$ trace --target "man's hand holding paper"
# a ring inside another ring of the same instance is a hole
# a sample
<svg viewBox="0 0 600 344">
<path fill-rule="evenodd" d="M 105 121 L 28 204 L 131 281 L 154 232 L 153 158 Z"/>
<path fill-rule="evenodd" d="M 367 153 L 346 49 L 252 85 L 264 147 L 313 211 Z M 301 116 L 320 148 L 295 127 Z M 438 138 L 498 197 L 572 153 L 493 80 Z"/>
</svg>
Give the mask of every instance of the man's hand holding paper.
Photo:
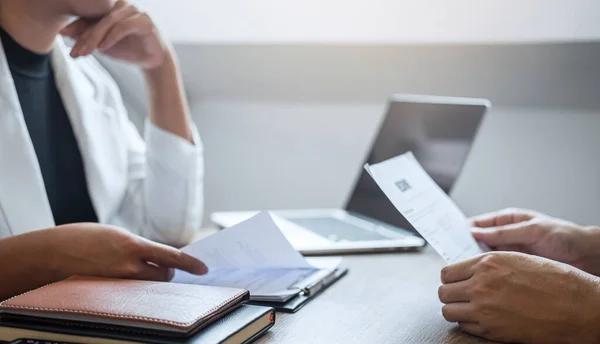
<svg viewBox="0 0 600 344">
<path fill-rule="evenodd" d="M 375 165 L 366 165 L 365 168 L 390 200 L 398 210 L 442 257 L 449 264 L 486 252 L 474 239 L 471 235 L 469 221 L 456 205 L 424 170 L 415 158 L 410 152 Z"/>
</svg>

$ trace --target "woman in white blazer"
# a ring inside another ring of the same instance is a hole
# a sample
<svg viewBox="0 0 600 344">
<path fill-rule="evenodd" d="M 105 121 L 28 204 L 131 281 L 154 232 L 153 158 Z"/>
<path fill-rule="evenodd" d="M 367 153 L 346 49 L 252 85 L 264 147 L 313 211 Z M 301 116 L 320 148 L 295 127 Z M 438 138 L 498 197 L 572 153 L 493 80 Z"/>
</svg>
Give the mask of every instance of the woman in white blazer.
<svg viewBox="0 0 600 344">
<path fill-rule="evenodd" d="M 150 17 L 125 1 L 105 0 L 0 0 L 0 28 L 4 36 L 0 45 L 0 272 L 3 282 L 0 288 L 0 299 L 72 274 L 79 274 L 152 279 L 168 279 L 172 268 L 180 268 L 197 273 L 206 273 L 206 267 L 200 262 L 164 244 L 178 246 L 186 244 L 200 227 L 202 215 L 202 181 L 203 173 L 202 144 L 188 111 L 174 53 L 162 39 Z M 90 54 L 95 51 L 137 65 L 143 70 L 150 97 L 150 111 L 143 140 L 128 118 L 117 86 L 110 76 Z M 48 59 L 47 68 L 42 75 L 22 73 L 20 68 L 45 68 Z M 71 50 L 64 45 L 61 34 L 76 41 Z M 69 165 L 68 171 L 55 160 L 64 158 Z M 59 114 L 64 112 L 64 123 L 57 130 Z M 88 216 L 78 217 L 77 209 L 87 209 Z M 69 223 L 79 217 L 90 223 Z M 56 143 L 57 149 L 48 149 L 46 142 Z M 67 193 L 73 193 L 76 197 L 68 200 Z M 69 137 L 74 144 L 65 147 Z M 52 73 L 51 83 L 45 73 Z M 74 16 L 80 19 L 68 24 Z M 83 184 L 75 186 L 79 179 Z"/>
</svg>

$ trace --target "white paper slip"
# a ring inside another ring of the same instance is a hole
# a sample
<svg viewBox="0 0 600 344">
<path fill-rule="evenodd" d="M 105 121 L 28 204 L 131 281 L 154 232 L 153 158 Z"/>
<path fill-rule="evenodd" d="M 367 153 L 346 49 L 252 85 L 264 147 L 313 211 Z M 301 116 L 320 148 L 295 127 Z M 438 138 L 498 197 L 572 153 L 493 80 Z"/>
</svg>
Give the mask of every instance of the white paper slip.
<svg viewBox="0 0 600 344">
<path fill-rule="evenodd" d="M 262 212 L 245 221 L 183 248 L 182 251 L 203 261 L 209 268 L 209 273 L 200 277 L 177 269 L 172 282 L 179 283 L 242 288 L 250 290 L 252 300 L 271 300 L 280 301 L 285 300 L 299 293 L 298 284 L 324 269 L 336 269 L 342 259 L 333 257 L 314 261 L 315 265 L 310 264 L 299 252 L 294 249 L 281 232 L 268 212 Z"/>
<path fill-rule="evenodd" d="M 411 151 L 402 155 L 374 165 L 365 165 L 365 168 L 392 203 L 405 218 L 442 257 L 448 263 L 453 263 L 485 252 L 474 239 L 470 232 L 470 226 L 466 217 L 458 207 L 427 173 L 417 161 Z"/>
<path fill-rule="evenodd" d="M 219 268 L 313 268 L 299 252 L 294 249 L 276 225 L 268 212 L 262 212 L 249 219 L 183 248 L 182 251 L 203 261 L 210 269 Z"/>
</svg>

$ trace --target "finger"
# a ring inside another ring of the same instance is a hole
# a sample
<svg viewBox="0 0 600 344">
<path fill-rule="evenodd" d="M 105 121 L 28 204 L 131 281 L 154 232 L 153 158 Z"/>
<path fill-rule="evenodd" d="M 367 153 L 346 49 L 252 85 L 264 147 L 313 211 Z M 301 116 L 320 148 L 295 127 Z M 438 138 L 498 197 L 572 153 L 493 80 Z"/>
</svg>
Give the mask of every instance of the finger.
<svg viewBox="0 0 600 344">
<path fill-rule="evenodd" d="M 472 228 L 472 234 L 475 239 L 491 247 L 496 247 L 506 245 L 525 245 L 535 243 L 538 239 L 538 231 L 536 225 L 533 221 L 528 221 L 502 226 L 494 227 L 486 229 L 476 228 Z"/>
<path fill-rule="evenodd" d="M 82 34 L 79 37 L 71 52 L 71 56 L 74 57 L 84 56 L 89 54 L 98 47 L 93 45 L 94 43 L 89 41 L 96 37 L 105 35 L 116 21 L 125 19 L 129 9 L 136 9 L 132 6 L 125 6 L 125 1 L 119 1 L 112 11 L 95 23 L 90 23 L 88 29 Z M 103 40 L 103 37 L 99 38 Z"/>
<path fill-rule="evenodd" d="M 146 261 L 151 262 L 161 267 L 174 268 L 186 271 L 198 275 L 202 275 L 208 272 L 207 266 L 201 261 L 193 257 L 186 254 L 179 250 L 169 246 L 148 241 L 145 245 L 141 258 Z"/>
<path fill-rule="evenodd" d="M 460 302 L 470 302 L 470 292 L 469 294 L 470 287 L 468 281 L 461 281 L 455 283 L 445 284 L 439 287 L 438 291 L 438 295 L 441 302 L 445 304 Z"/>
<path fill-rule="evenodd" d="M 104 17 L 89 29 L 78 41 L 79 45 L 79 50 L 75 53 L 85 56 L 97 49 L 106 36 L 114 26 L 128 18 L 132 17 L 139 13 L 138 9 L 133 6 L 125 6 L 126 2 L 120 1 L 113 11 Z"/>
<path fill-rule="evenodd" d="M 475 217 L 471 219 L 473 226 L 481 228 L 486 228 L 500 226 L 517 223 L 533 219 L 536 215 L 535 213 L 527 210 L 519 209 L 506 209 L 499 211 L 480 215 Z"/>
<path fill-rule="evenodd" d="M 510 244 L 506 245 L 500 245 L 494 248 L 496 251 L 513 252 L 525 252 L 523 245 L 513 244 Z"/>
<path fill-rule="evenodd" d="M 76 58 L 83 55 L 81 52 L 84 47 L 85 49 L 85 38 L 89 33 L 91 29 L 89 29 L 93 26 L 91 24 L 89 28 L 82 34 L 78 37 L 76 41 L 71 50 L 70 55 L 72 58 Z"/>
<path fill-rule="evenodd" d="M 94 26 L 94 23 L 84 19 L 80 19 L 83 24 L 81 24 L 82 28 L 85 24 L 86 25 L 85 29 L 77 35 L 75 43 L 71 50 L 70 55 L 73 59 L 83 55 L 81 53 L 82 48 L 84 48 L 86 40 L 85 38 L 89 35 Z"/>
<path fill-rule="evenodd" d="M 102 52 L 108 50 L 120 41 L 129 36 L 135 34 L 146 34 L 151 32 L 154 28 L 152 21 L 148 15 L 144 13 L 139 13 L 114 25 L 106 35 L 103 41 L 100 43 L 99 48 Z"/>
<path fill-rule="evenodd" d="M 133 276 L 131 278 L 142 280 L 167 282 L 171 280 L 174 274 L 173 269 L 158 266 L 143 262 L 141 261 L 139 271 Z"/>
<path fill-rule="evenodd" d="M 453 283 L 470 279 L 474 273 L 473 269 L 474 265 L 479 261 L 479 256 L 474 258 L 468 259 L 451 265 L 445 266 L 441 271 L 441 280 L 443 284 Z"/>
<path fill-rule="evenodd" d="M 79 19 L 74 21 L 65 27 L 60 31 L 60 34 L 71 38 L 75 40 L 79 38 L 90 26 L 91 25 L 89 21 L 83 19 Z"/>
<path fill-rule="evenodd" d="M 453 303 L 442 306 L 442 314 L 448 322 L 460 322 L 475 323 L 477 319 L 475 310 L 471 303 L 464 302 L 462 303 Z"/>
<path fill-rule="evenodd" d="M 479 337 L 484 337 L 485 335 L 485 331 L 482 326 L 477 323 L 467 322 L 459 322 L 458 324 L 460 329 L 465 332 Z"/>
</svg>

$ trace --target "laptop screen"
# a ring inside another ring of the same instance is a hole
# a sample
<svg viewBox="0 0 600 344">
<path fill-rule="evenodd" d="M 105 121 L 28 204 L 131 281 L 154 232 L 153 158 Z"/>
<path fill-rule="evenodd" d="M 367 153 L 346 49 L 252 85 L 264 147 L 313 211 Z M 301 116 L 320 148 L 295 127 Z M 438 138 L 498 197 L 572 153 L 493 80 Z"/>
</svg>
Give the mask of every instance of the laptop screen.
<svg viewBox="0 0 600 344">
<path fill-rule="evenodd" d="M 420 97 L 419 102 L 392 100 L 386 116 L 381 125 L 367 160 L 369 164 L 378 163 L 411 150 L 417 159 L 428 173 L 445 192 L 449 193 L 457 178 L 467 157 L 480 123 L 487 108 L 487 101 L 462 99 L 444 98 L 431 97 L 431 101 L 427 101 L 430 97 Z M 347 211 L 373 218 L 404 229 L 415 230 L 395 208 L 363 168 L 346 207 Z"/>
</svg>

